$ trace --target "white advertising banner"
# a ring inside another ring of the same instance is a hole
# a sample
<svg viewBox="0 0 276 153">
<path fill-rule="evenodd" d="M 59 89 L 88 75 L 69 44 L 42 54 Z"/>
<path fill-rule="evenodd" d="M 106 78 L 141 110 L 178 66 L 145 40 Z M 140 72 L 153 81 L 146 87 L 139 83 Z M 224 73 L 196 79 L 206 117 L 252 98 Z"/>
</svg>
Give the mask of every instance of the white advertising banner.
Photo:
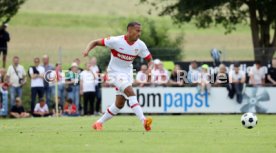
<svg viewBox="0 0 276 153">
<path fill-rule="evenodd" d="M 236 96 L 232 99 L 228 98 L 228 92 L 226 88 L 221 87 L 217 87 L 211 88 L 210 95 L 206 94 L 202 95 L 197 92 L 197 88 L 195 87 L 173 88 L 175 87 L 146 87 L 142 88 L 133 88 L 136 94 L 139 102 L 143 109 L 144 113 L 238 113 L 245 112 L 268 113 L 276 113 L 276 88 L 272 87 L 257 87 L 259 88 L 248 87 L 244 90 L 243 95 L 243 100 L 241 104 L 236 102 Z M 115 102 L 116 92 L 114 88 L 102 88 L 102 109 L 105 113 L 105 111 L 111 104 Z M 124 108 L 119 113 L 133 113 L 127 102 Z"/>
</svg>

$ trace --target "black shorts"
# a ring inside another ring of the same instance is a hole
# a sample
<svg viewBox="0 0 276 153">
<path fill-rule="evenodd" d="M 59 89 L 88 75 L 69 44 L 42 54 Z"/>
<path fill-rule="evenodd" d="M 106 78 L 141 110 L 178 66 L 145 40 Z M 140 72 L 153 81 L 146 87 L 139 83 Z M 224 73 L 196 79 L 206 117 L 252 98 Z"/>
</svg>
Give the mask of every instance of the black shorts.
<svg viewBox="0 0 276 153">
<path fill-rule="evenodd" d="M 0 49 L 0 55 L 3 54 L 3 55 L 7 55 L 7 49 Z"/>
</svg>

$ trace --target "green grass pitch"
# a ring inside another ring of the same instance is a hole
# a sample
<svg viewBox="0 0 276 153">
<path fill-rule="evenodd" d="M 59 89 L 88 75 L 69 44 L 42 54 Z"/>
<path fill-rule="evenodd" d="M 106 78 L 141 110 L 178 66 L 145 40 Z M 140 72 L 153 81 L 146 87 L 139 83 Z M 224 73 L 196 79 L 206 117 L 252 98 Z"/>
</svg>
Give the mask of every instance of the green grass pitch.
<svg viewBox="0 0 276 153">
<path fill-rule="evenodd" d="M 81 153 L 83 152 L 96 153 L 185 153 L 258 153 L 262 152 L 269 153 L 276 153 L 276 115 L 258 115 L 259 122 L 256 128 L 250 130 L 243 128 L 240 122 L 240 115 L 182 115 L 180 116 L 153 116 L 153 130 L 150 132 L 144 132 L 141 124 L 135 116 L 118 116 L 107 122 L 104 126 L 104 131 L 98 132 L 91 129 L 91 124 L 97 119 L 94 117 L 61 118 L 33 118 L 17 120 L 15 119 L 0 119 L 0 153 L 21 153 L 25 152 L 32 153 L 52 153 L 56 152 L 61 153 Z"/>
</svg>

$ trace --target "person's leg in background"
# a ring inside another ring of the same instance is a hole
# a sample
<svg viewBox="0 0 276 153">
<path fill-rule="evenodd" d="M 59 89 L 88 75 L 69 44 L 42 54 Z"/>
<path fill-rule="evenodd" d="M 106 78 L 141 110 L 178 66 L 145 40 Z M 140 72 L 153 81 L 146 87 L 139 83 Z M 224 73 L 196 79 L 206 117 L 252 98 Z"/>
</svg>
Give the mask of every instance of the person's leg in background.
<svg viewBox="0 0 276 153">
<path fill-rule="evenodd" d="M 1 103 L 0 111 L 0 115 L 3 116 L 8 116 L 8 111 L 9 113 L 8 106 L 8 93 L 4 93 L 0 92 L 0 97 L 1 95 L 0 100 L 0 105 Z"/>
<path fill-rule="evenodd" d="M 37 87 L 37 92 L 39 99 L 42 99 L 44 95 L 44 87 Z M 48 107 L 50 107 L 49 104 Z"/>
<path fill-rule="evenodd" d="M 97 98 L 95 108 L 96 113 L 95 111 L 96 114 L 94 115 L 99 115 L 100 113 L 101 99 L 101 87 L 97 86 L 96 86 L 96 100 Z"/>
<path fill-rule="evenodd" d="M 79 86 L 72 86 L 71 88 L 73 89 L 69 92 L 68 93 L 68 98 L 72 99 L 73 103 L 76 105 L 77 109 L 77 113 L 79 113 Z"/>
<path fill-rule="evenodd" d="M 64 106 L 65 98 L 65 91 L 64 84 L 59 84 L 58 87 L 58 95 L 60 98 L 62 106 L 63 104 Z"/>
<path fill-rule="evenodd" d="M 211 84 L 210 83 L 206 83 L 205 86 L 205 92 L 209 93 L 207 94 L 210 95 L 211 91 Z"/>
<path fill-rule="evenodd" d="M 68 92 L 67 90 L 67 93 L 68 99 L 72 99 L 72 100 L 75 104 L 74 97 L 74 87 L 72 87 L 72 91 Z"/>
<path fill-rule="evenodd" d="M 200 86 L 200 94 L 203 95 L 205 94 L 206 90 L 206 88 L 205 83 L 201 83 Z"/>
<path fill-rule="evenodd" d="M 56 96 L 55 98 L 56 95 L 55 90 L 55 86 L 53 85 L 54 86 L 50 86 L 51 92 L 51 100 L 54 104 L 56 101 Z"/>
<path fill-rule="evenodd" d="M 16 87 L 11 86 L 10 89 L 10 101 L 11 107 L 15 105 L 16 91 L 15 92 L 16 88 Z"/>
<path fill-rule="evenodd" d="M 90 102 L 89 101 L 90 107 L 90 111 L 89 111 L 91 115 L 94 115 L 94 111 L 95 109 L 94 104 L 95 106 L 95 101 L 96 93 L 94 92 L 90 92 L 89 100 Z"/>
<path fill-rule="evenodd" d="M 80 99 L 79 95 L 81 95 L 79 93 L 80 89 L 79 85 L 75 85 L 73 88 L 73 93 L 74 97 L 73 95 L 75 106 L 76 104 L 77 109 L 77 113 L 79 113 L 79 109 L 80 105 L 79 101 Z"/>
<path fill-rule="evenodd" d="M 52 105 L 52 101 L 51 97 L 52 99 L 52 94 L 51 87 L 49 86 L 45 86 L 44 89 L 45 96 L 46 98 L 46 102 L 48 106 L 51 106 Z"/>
<path fill-rule="evenodd" d="M 230 84 L 229 85 L 229 91 L 228 95 L 230 99 L 233 99 L 235 95 L 235 85 L 236 84 L 232 83 Z"/>
<path fill-rule="evenodd" d="M 33 114 L 33 117 L 44 117 L 38 114 Z"/>
<path fill-rule="evenodd" d="M 22 87 L 17 87 L 16 91 L 17 89 L 16 93 L 17 91 L 17 98 L 18 96 L 21 100 L 22 98 Z"/>
<path fill-rule="evenodd" d="M 36 101 L 37 89 L 37 87 L 31 87 L 31 112 L 33 113 Z"/>
<path fill-rule="evenodd" d="M 77 95 L 79 96 L 79 108 L 78 108 L 80 116 L 82 113 L 83 115 L 83 108 L 84 104 L 83 99 L 83 95 L 79 95 L 81 94 Z"/>
<path fill-rule="evenodd" d="M 240 104 L 241 104 L 243 99 L 242 92 L 243 88 L 243 84 L 239 83 L 238 83 L 236 84 L 235 85 L 236 97 L 236 101 Z"/>
<path fill-rule="evenodd" d="M 89 92 L 84 92 L 83 95 L 84 106 L 83 104 L 84 108 L 83 106 L 84 111 L 84 115 L 88 115 L 88 106 L 89 96 Z"/>
<path fill-rule="evenodd" d="M 2 67 L 5 68 L 6 64 L 7 51 L 6 48 L 3 52 L 3 55 L 2 59 L 3 63 Z"/>
</svg>

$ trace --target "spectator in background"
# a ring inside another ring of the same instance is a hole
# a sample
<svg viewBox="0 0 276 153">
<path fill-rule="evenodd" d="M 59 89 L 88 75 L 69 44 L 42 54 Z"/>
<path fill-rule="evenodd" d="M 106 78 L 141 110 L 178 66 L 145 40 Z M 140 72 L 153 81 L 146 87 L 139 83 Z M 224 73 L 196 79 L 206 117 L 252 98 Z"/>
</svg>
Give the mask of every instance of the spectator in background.
<svg viewBox="0 0 276 153">
<path fill-rule="evenodd" d="M 13 106 L 12 107 L 10 111 L 10 115 L 15 118 L 25 118 L 30 116 L 30 114 L 26 112 L 25 111 L 24 107 L 22 106 L 22 102 L 20 98 L 18 96 L 15 100 L 15 105 Z"/>
<path fill-rule="evenodd" d="M 25 70 L 23 66 L 19 64 L 19 58 L 18 56 L 14 56 L 13 59 L 13 64 L 8 67 L 6 78 L 7 81 L 10 86 L 10 94 L 11 106 L 15 105 L 15 98 L 17 97 L 22 98 L 22 87 L 26 82 L 26 74 Z"/>
<path fill-rule="evenodd" d="M 220 86 L 227 87 L 227 86 L 229 83 L 229 78 L 226 67 L 224 64 L 220 64 L 219 66 L 219 70 L 216 76 L 215 85 Z"/>
<path fill-rule="evenodd" d="M 211 48 L 210 54 L 211 52 L 211 56 L 213 60 L 213 66 L 215 66 L 220 65 L 221 61 L 220 60 L 222 52 L 219 50 L 215 48 L 213 48 L 212 50 Z"/>
<path fill-rule="evenodd" d="M 229 98 L 233 99 L 233 98 L 236 93 L 236 100 L 238 103 L 242 103 L 243 98 L 242 93 L 244 84 L 246 80 L 246 77 L 244 72 L 240 70 L 240 65 L 237 63 L 235 63 L 234 66 L 234 70 L 231 70 L 229 73 L 229 86 L 228 90 L 229 92 L 228 94 Z"/>
<path fill-rule="evenodd" d="M 36 98 L 38 95 L 38 99 L 42 99 L 44 94 L 44 77 L 45 69 L 40 64 L 40 60 L 37 56 L 35 59 L 34 57 L 34 66 L 33 66 L 29 68 L 29 72 L 31 79 L 31 112 L 35 111 L 34 110 L 35 102 L 36 102 Z"/>
<path fill-rule="evenodd" d="M 262 66 L 260 61 L 256 61 L 254 67 L 253 65 L 249 73 L 249 84 L 255 86 L 260 86 L 264 85 L 265 81 L 265 72 L 262 68 Z"/>
<path fill-rule="evenodd" d="M 202 68 L 202 69 L 199 75 L 199 85 L 198 83 L 199 92 L 202 96 L 203 95 L 206 93 L 210 94 L 211 85 L 210 82 L 210 77 L 209 70 L 208 72 L 209 66 L 207 64 L 203 64 L 201 68 Z"/>
<path fill-rule="evenodd" d="M 79 116 L 78 112 L 77 111 L 77 106 L 73 103 L 72 99 L 69 98 L 69 100 L 68 98 L 64 107 L 64 114 L 62 115 L 67 116 Z"/>
<path fill-rule="evenodd" d="M 77 58 L 72 61 L 75 63 L 77 63 L 79 71 L 79 73 L 83 71 L 83 69 L 81 67 L 80 62 L 81 62 L 79 58 Z"/>
<path fill-rule="evenodd" d="M 94 101 L 96 96 L 95 93 L 96 91 L 95 86 L 96 86 L 95 82 L 96 78 L 96 74 L 94 74 L 90 69 L 91 65 L 88 61 L 88 63 L 86 63 L 86 68 L 82 73 L 81 71 L 80 78 L 80 94 L 83 95 L 84 107 L 84 115 L 93 114 L 94 114 Z M 88 109 L 89 105 L 91 107 Z"/>
<path fill-rule="evenodd" d="M 170 78 L 169 83 L 171 86 L 176 87 L 183 86 L 184 84 L 184 80 L 180 78 L 177 77 L 182 77 L 184 76 L 183 72 L 184 73 L 181 69 L 182 68 L 178 65 L 175 65 L 174 69 L 171 74 Z"/>
<path fill-rule="evenodd" d="M 272 65 L 268 70 L 268 74 L 267 78 L 270 84 L 271 83 L 274 87 L 276 84 L 276 58 L 275 56 L 272 60 Z"/>
<path fill-rule="evenodd" d="M 195 60 L 191 62 L 188 73 L 188 79 L 189 83 L 193 86 L 197 86 L 198 84 L 200 74 L 200 70 L 199 72 L 197 61 L 195 61 Z"/>
<path fill-rule="evenodd" d="M 0 28 L 0 56 L 2 53 L 2 67 L 5 68 L 6 64 L 6 60 L 8 49 L 8 45 L 6 44 L 10 41 L 10 37 L 8 32 L 6 31 L 8 24 L 3 24 Z"/>
<path fill-rule="evenodd" d="M 135 84 L 139 86 L 139 87 L 143 87 L 144 86 L 149 85 L 148 76 L 147 71 L 148 69 L 146 64 L 142 64 L 144 65 L 141 65 L 140 71 L 137 73 L 135 81 Z"/>
<path fill-rule="evenodd" d="M 67 86 L 66 90 L 68 93 L 68 98 L 72 99 L 75 104 L 77 107 L 77 111 L 78 111 L 80 107 L 78 106 L 80 105 L 79 100 L 80 96 L 79 98 L 80 84 L 80 75 L 77 63 L 72 63 L 71 67 L 71 71 L 69 71 L 66 75 L 66 82 Z"/>
<path fill-rule="evenodd" d="M 163 63 L 161 62 L 158 67 L 159 67 L 159 72 L 157 82 L 158 80 L 157 85 L 162 86 L 166 86 L 168 84 L 169 80 L 169 73 L 167 69 L 165 69 Z"/>
<path fill-rule="evenodd" d="M 46 102 L 48 106 L 51 106 L 52 105 L 52 101 L 53 95 L 54 86 L 53 84 L 49 84 L 49 81 L 51 81 L 46 78 L 48 77 L 45 77 L 44 82 L 44 91 L 46 98 Z M 50 71 L 54 71 L 54 66 L 50 64 L 49 63 L 49 57 L 48 55 L 44 55 L 42 59 L 43 61 L 43 66 L 45 70 L 45 73 L 50 73 Z"/>
<path fill-rule="evenodd" d="M 63 105 L 65 101 L 65 79 L 66 79 L 62 72 L 62 67 L 61 63 L 57 63 L 55 69 L 55 73 L 57 81 L 58 87 L 58 95 L 60 98 L 61 104 Z"/>
<path fill-rule="evenodd" d="M 156 76 L 159 70 L 159 66 L 158 65 L 162 62 L 158 59 L 156 59 L 152 62 L 154 62 L 154 67 L 151 72 L 151 75 L 149 77 L 151 81 L 151 83 L 154 83 L 154 81 L 156 78 Z"/>
<path fill-rule="evenodd" d="M 101 94 L 101 71 L 97 64 L 97 60 L 96 57 L 92 57 L 90 60 L 90 62 L 91 66 L 90 69 L 97 77 L 95 89 L 96 91 L 95 95 L 96 93 L 96 98 L 95 111 L 94 115 L 100 115 L 100 111 L 101 99 L 102 99 Z"/>
<path fill-rule="evenodd" d="M 45 101 L 44 99 L 40 99 L 39 102 L 40 103 L 37 103 L 34 109 L 33 116 L 36 117 L 46 117 L 50 115 L 48 106 Z"/>
<path fill-rule="evenodd" d="M 151 79 L 155 86 L 166 86 L 169 80 L 169 75 L 168 77 L 169 73 L 168 70 L 166 70 L 163 66 L 163 64 L 160 60 L 156 59 L 158 60 L 154 60 L 154 64 L 155 64 L 153 71 L 152 69 L 151 77 L 152 77 Z"/>
</svg>

